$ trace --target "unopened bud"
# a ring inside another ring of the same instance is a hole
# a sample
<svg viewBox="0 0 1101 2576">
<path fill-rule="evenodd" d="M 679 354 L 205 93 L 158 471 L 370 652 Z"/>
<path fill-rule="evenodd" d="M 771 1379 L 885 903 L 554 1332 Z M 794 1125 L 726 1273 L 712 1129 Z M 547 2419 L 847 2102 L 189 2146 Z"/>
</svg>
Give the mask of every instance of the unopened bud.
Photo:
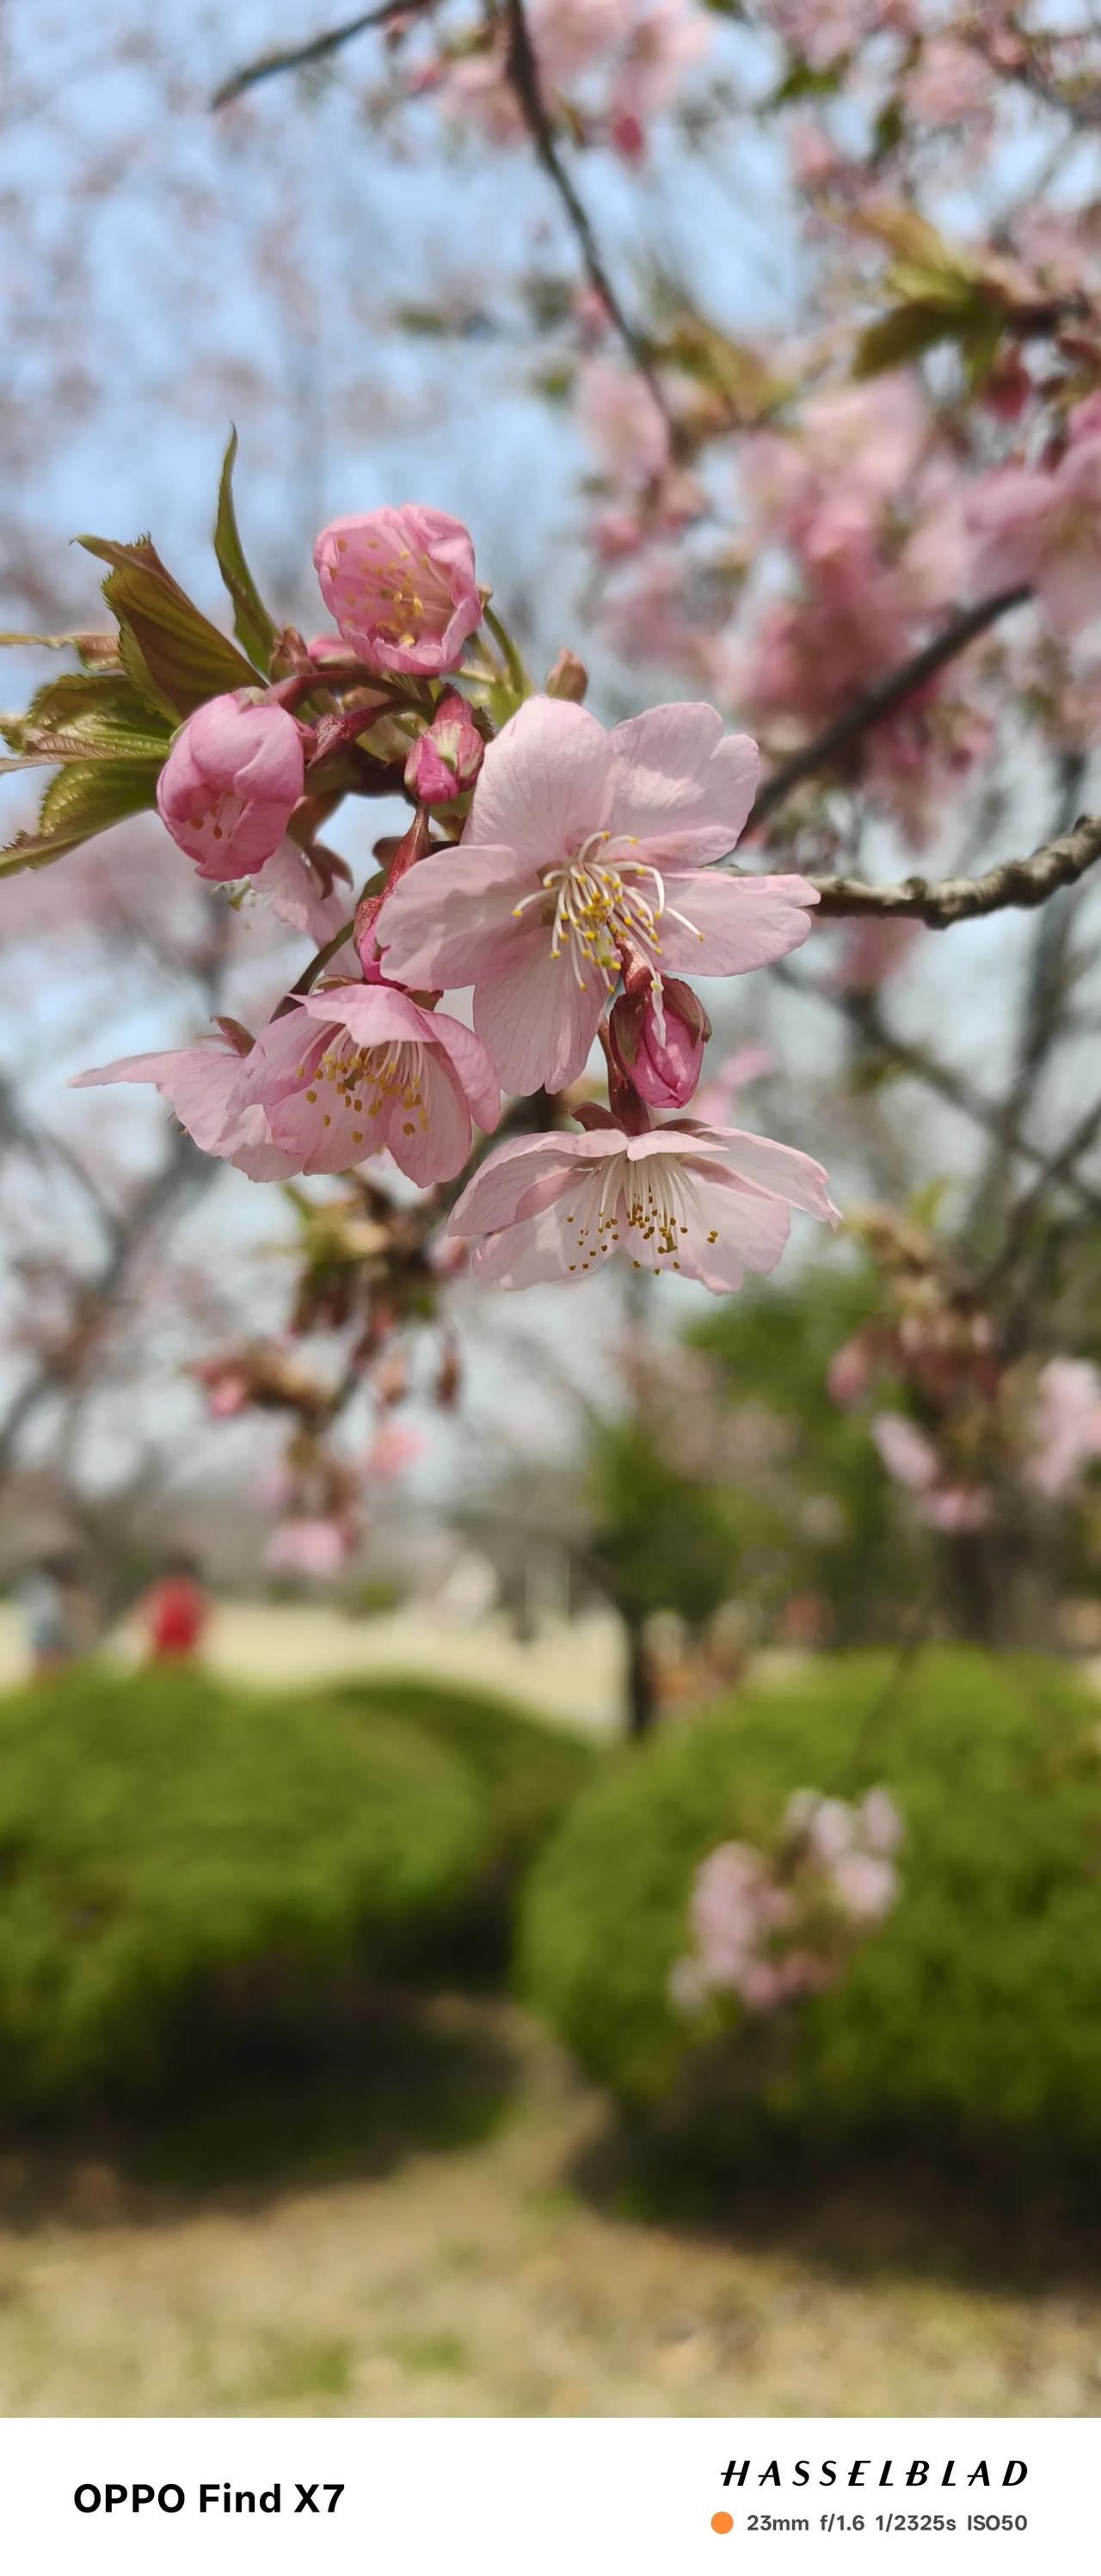
<svg viewBox="0 0 1101 2576">
<path fill-rule="evenodd" d="M 708 1015 L 694 990 L 677 978 L 663 977 L 636 990 L 623 992 L 612 1007 L 609 1028 L 611 1054 L 616 1067 L 648 1105 L 655 1108 L 680 1108 L 692 1098 L 699 1081 L 704 1049 L 712 1031 Z"/>
<path fill-rule="evenodd" d="M 550 697 L 581 704 L 586 697 L 589 681 L 587 668 L 569 647 L 562 647 L 544 683 L 544 693 Z"/>
<path fill-rule="evenodd" d="M 428 728 L 414 742 L 405 765 L 405 783 L 422 805 L 446 804 L 474 785 L 484 757 L 485 745 L 468 702 L 458 691 L 448 690 L 443 696 Z"/>
</svg>

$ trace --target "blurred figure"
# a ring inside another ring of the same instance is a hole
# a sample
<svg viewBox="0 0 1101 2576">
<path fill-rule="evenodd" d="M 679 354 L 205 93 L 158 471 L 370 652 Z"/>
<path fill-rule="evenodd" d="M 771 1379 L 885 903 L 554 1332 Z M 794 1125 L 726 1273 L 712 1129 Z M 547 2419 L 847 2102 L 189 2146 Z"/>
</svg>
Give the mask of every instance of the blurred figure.
<svg viewBox="0 0 1101 2576">
<path fill-rule="evenodd" d="M 147 1660 L 154 1664 L 194 1662 L 198 1659 L 213 1607 L 194 1559 L 182 1554 L 167 1559 L 162 1575 L 140 1602 L 137 1615 L 144 1627 L 148 1643 Z"/>
<path fill-rule="evenodd" d="M 49 1676 L 74 1662 L 87 1645 L 87 1619 L 77 1559 L 61 1553 L 40 1559 L 27 1567 L 20 1578 L 17 1595 L 24 1623 L 29 1660 L 34 1678 Z"/>
</svg>

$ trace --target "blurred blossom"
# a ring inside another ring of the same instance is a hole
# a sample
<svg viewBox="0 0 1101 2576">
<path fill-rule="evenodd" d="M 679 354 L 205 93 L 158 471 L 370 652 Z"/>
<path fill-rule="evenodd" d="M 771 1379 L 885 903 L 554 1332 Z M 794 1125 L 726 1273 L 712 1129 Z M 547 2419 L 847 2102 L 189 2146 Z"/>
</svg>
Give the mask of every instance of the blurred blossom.
<svg viewBox="0 0 1101 2576">
<path fill-rule="evenodd" d="M 1050 1499 L 1060 1498 L 1075 1486 L 1084 1467 L 1101 1454 L 1101 1375 L 1091 1362 L 1056 1357 L 1043 1365 L 1037 1380 L 1035 1405 L 1030 1430 L 1030 1448 L 1023 1472 L 1028 1483 Z"/>
</svg>

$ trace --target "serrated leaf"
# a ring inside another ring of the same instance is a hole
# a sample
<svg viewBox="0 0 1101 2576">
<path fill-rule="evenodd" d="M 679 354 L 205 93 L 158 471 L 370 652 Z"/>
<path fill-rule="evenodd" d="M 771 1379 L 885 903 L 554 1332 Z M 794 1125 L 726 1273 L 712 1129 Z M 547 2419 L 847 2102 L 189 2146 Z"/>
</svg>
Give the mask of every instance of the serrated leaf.
<svg viewBox="0 0 1101 2576">
<path fill-rule="evenodd" d="M 50 782 L 42 801 L 37 830 L 20 834 L 0 855 L 0 876 L 8 876 L 27 868 L 48 865 L 73 848 L 135 814 L 154 807 L 161 764 L 160 758 L 143 763 L 138 761 L 73 764 L 65 768 Z"/>
<path fill-rule="evenodd" d="M 58 761 L 87 758 L 165 758 L 172 733 L 170 720 L 155 713 L 123 672 L 86 671 L 66 674 L 38 690 L 19 725 L 4 727 L 5 737 L 26 754 L 53 752 Z"/>
<path fill-rule="evenodd" d="M 210 698 L 242 687 L 259 685 L 260 675 L 222 632 L 206 619 L 168 572 L 148 537 L 128 546 L 86 535 L 77 541 L 113 568 L 103 586 L 103 594 L 119 624 L 122 661 L 132 683 L 149 702 L 176 724 Z"/>
<path fill-rule="evenodd" d="M 216 556 L 225 586 L 234 605 L 234 630 L 243 648 L 265 676 L 269 673 L 272 651 L 280 631 L 265 608 L 245 558 L 236 520 L 232 488 L 232 476 L 238 448 L 237 432 L 234 427 L 225 454 L 220 481 L 214 543 Z"/>
</svg>

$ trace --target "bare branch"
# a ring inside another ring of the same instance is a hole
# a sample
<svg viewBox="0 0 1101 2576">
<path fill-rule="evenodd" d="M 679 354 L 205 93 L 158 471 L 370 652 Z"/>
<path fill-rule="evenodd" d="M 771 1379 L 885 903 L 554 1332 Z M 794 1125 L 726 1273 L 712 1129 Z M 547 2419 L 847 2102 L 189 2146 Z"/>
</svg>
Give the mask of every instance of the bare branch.
<svg viewBox="0 0 1101 2576">
<path fill-rule="evenodd" d="M 210 104 L 214 111 L 226 106 L 263 81 L 320 63 L 362 34 L 435 6 L 437 0 L 379 0 L 379 4 L 295 47 L 268 52 L 229 77 L 212 96 Z"/>
<path fill-rule="evenodd" d="M 607 271 L 590 220 L 559 153 L 555 131 L 542 94 L 536 58 L 522 0 L 504 0 L 509 34 L 506 73 L 537 158 L 557 193 L 573 231 L 590 283 L 603 301 L 622 342 L 673 435 L 675 426 L 664 390 L 643 336 L 629 319 Z"/>
<path fill-rule="evenodd" d="M 830 765 L 868 732 L 887 720 L 909 698 L 1001 618 L 1031 597 L 1026 585 L 991 596 L 960 612 L 936 637 L 855 700 L 847 710 L 774 770 L 760 788 L 751 818 L 752 827 L 758 827 L 799 785 Z"/>
<path fill-rule="evenodd" d="M 1006 861 L 981 876 L 933 882 L 916 876 L 891 884 L 872 884 L 856 878 L 838 877 L 818 880 L 821 916 L 833 918 L 913 919 L 932 929 L 945 929 L 961 921 L 979 918 L 1007 908 L 1038 908 L 1059 890 L 1076 884 L 1101 857 L 1101 817 L 1083 817 L 1069 830 L 1025 858 Z"/>
</svg>

